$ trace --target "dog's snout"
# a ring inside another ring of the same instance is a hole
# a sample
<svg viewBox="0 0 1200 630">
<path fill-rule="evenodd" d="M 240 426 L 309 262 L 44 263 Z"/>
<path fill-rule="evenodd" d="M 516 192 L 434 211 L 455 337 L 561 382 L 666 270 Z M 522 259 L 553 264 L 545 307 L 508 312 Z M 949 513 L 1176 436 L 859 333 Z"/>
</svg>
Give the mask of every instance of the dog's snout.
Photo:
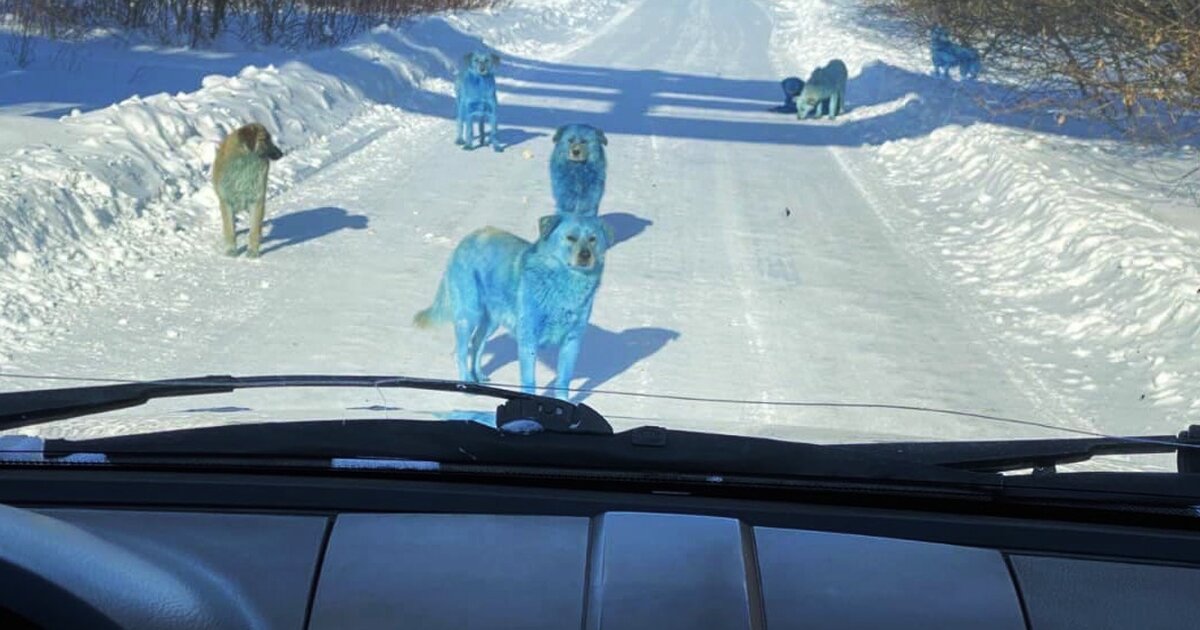
<svg viewBox="0 0 1200 630">
<path fill-rule="evenodd" d="M 595 265 L 597 261 L 595 254 L 589 247 L 582 247 L 577 252 L 575 256 L 575 266 L 585 269 L 592 269 Z"/>
</svg>

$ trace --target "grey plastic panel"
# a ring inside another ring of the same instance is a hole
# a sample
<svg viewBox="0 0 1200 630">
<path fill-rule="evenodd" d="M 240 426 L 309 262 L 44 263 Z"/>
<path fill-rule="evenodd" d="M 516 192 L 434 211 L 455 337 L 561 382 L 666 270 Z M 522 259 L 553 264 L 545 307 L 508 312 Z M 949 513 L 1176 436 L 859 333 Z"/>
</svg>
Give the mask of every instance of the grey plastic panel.
<svg viewBox="0 0 1200 630">
<path fill-rule="evenodd" d="M 311 630 L 331 629 L 414 628 L 425 630 L 484 628 L 520 628 L 525 630 L 577 628 L 582 624 L 589 523 L 587 518 L 472 515 L 347 515 L 338 517 L 327 550 L 310 623 Z"/>
<path fill-rule="evenodd" d="M 1025 627 L 1020 604 L 1002 555 L 997 551 L 867 536 L 766 528 L 754 529 L 758 559 L 762 577 L 767 624 L 773 630 L 809 628 L 836 629 L 885 628 L 970 628 L 974 630 L 1017 630 Z"/>
<path fill-rule="evenodd" d="M 105 594 L 84 582 L 101 577 L 93 570 L 83 570 L 65 578 L 64 586 L 95 592 L 102 598 L 142 599 L 151 605 L 170 605 L 171 601 L 185 602 L 196 611 L 206 628 L 301 629 L 327 519 L 321 517 L 47 509 L 38 512 L 104 542 L 112 552 L 102 571 L 121 575 L 134 586 L 128 592 L 142 596 L 129 598 L 127 594 Z M 157 624 L 126 623 L 124 627 L 167 627 L 161 620 L 172 619 L 172 611 L 164 611 Z M 169 584 L 173 590 L 170 598 L 154 595 L 154 589 Z"/>
<path fill-rule="evenodd" d="M 1086 628 L 1090 630 L 1119 629 L 1160 630 L 1200 628 L 1200 570 L 1186 568 L 1032 556 L 1012 556 L 1011 560 L 1034 630 L 1046 630 Z"/>
<path fill-rule="evenodd" d="M 649 513 L 608 513 L 590 521 L 582 518 L 472 515 L 347 515 L 336 522 L 319 582 L 311 623 L 312 629 L 413 627 L 431 630 L 482 628 L 688 629 L 887 628 L 957 628 L 1015 630 L 1025 627 L 1019 599 L 1003 557 L 997 551 L 852 535 L 752 527 L 729 518 Z"/>
<path fill-rule="evenodd" d="M 760 612 L 752 609 L 750 593 L 756 591 L 756 585 L 747 585 L 747 575 L 755 575 L 752 559 L 747 564 L 739 522 L 733 519 L 696 516 L 636 513 L 609 513 L 597 519 L 592 560 L 587 628 L 591 630 L 611 630 L 631 628 L 654 628 L 658 630 L 713 628 L 731 630 L 752 628 L 752 615 Z"/>
</svg>

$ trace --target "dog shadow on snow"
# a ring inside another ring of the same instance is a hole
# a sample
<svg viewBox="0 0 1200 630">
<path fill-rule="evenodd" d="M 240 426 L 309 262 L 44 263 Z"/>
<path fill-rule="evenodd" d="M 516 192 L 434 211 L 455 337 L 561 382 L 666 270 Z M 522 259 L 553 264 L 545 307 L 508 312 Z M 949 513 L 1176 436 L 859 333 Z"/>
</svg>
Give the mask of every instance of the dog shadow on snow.
<svg viewBox="0 0 1200 630">
<path fill-rule="evenodd" d="M 543 132 L 535 132 L 520 128 L 502 127 L 498 131 L 497 137 L 501 146 L 507 148 L 519 145 L 534 139 L 548 136 L 548 134 Z"/>
<path fill-rule="evenodd" d="M 613 232 L 613 242 L 609 245 L 609 249 L 639 235 L 652 225 L 653 221 L 624 212 L 600 214 L 601 219 L 610 226 Z"/>
<path fill-rule="evenodd" d="M 654 354 L 671 342 L 679 338 L 680 332 L 662 328 L 652 327 L 631 328 L 620 332 L 609 331 L 590 323 L 585 333 L 574 375 L 575 379 L 585 379 L 576 388 L 582 390 L 594 390 L 639 362 Z M 517 348 L 515 340 L 511 335 L 506 334 L 490 340 L 485 348 L 486 359 L 482 367 L 484 374 L 489 376 L 501 368 L 517 361 Z M 552 384 L 557 364 L 558 352 L 556 347 L 547 347 L 539 352 L 538 380 Z M 571 400 L 576 403 L 583 402 L 589 395 L 591 391 L 582 391 L 573 393 Z"/>
<path fill-rule="evenodd" d="M 367 216 L 351 214 L 344 209 L 335 207 L 323 207 L 299 211 L 272 218 L 264 223 L 264 232 L 262 254 L 264 255 L 283 248 L 297 245 L 321 238 L 343 230 L 362 230 L 368 227 L 369 220 Z"/>
</svg>

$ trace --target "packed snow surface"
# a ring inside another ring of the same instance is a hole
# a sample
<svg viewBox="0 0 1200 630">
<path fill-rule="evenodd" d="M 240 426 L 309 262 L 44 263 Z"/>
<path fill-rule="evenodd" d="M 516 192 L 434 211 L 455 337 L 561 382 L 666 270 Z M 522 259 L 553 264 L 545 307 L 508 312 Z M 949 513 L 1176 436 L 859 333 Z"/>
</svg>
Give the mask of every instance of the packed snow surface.
<svg viewBox="0 0 1200 630">
<path fill-rule="evenodd" d="M 554 128 L 570 122 L 593 123 L 608 134 L 609 177 L 602 213 L 616 233 L 575 379 L 576 395 L 621 427 L 645 424 L 813 440 L 1001 438 L 1064 435 L 1028 425 L 896 409 L 753 404 L 785 401 L 868 403 L 960 409 L 1109 434 L 1174 433 L 1190 422 L 1200 399 L 1200 281 L 1195 200 L 1169 182 L 1197 160 L 1194 150 L 1139 150 L 1079 123 L 987 114 L 975 98 L 998 85 L 933 79 L 924 48 L 854 2 L 831 0 L 522 0 L 498 11 L 435 16 L 376 30 L 339 49 L 297 54 L 229 49 L 204 52 L 121 46 L 102 37 L 66 68 L 48 61 L 0 77 L 0 367 L 10 373 L 145 379 L 213 373 L 370 373 L 455 378 L 452 329 L 416 330 L 409 318 L 430 302 L 449 253 L 461 237 L 488 224 L 532 239 L 539 217 L 553 211 L 546 166 Z M 85 435 L 264 419 L 380 417 L 489 418 L 494 402 L 425 392 L 287 390 L 163 401 L 129 412 L 37 428 L 42 435 Z M 265 123 L 287 155 L 271 169 L 265 254 L 257 261 L 221 255 L 215 197 L 207 181 L 216 144 L 227 131 L 250 119 Z M 502 153 L 464 151 L 453 144 L 452 74 L 463 54 L 483 44 L 498 51 Z M 782 100 L 779 78 L 807 73 L 836 56 L 848 65 L 847 112 L 836 120 L 804 120 L 768 111 Z M 504 334 L 489 344 L 484 366 L 496 385 L 518 381 L 514 341 Z M 743 403 L 664 401 L 646 393 L 734 399 Z M 6 389 L 63 385 L 56 381 L 5 379 Z M 539 366 L 539 383 L 551 382 L 555 355 L 549 350 Z"/>
</svg>

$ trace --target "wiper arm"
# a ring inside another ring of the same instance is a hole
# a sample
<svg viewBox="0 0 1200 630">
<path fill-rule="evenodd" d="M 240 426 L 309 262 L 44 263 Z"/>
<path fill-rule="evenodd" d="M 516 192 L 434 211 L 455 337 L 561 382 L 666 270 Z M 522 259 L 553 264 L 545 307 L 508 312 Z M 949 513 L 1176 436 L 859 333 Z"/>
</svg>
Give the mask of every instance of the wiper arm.
<svg viewBox="0 0 1200 630">
<path fill-rule="evenodd" d="M 212 375 L 201 377 L 0 393 L 0 431 L 138 406 L 154 399 L 232 392 L 241 389 L 310 387 L 396 388 L 451 392 L 502 399 L 506 401 L 497 408 L 497 427 L 519 420 L 535 420 L 545 430 L 553 432 L 612 434 L 612 427 L 598 412 L 584 404 L 473 383 L 397 376 L 327 375 L 285 375 L 247 376 Z"/>
<path fill-rule="evenodd" d="M 1165 435 L 1156 436 L 1008 440 L 965 441 L 959 442 L 897 442 L 870 444 L 834 445 L 833 448 L 866 454 L 884 455 L 922 463 L 978 472 L 999 472 L 1028 469 L 1040 472 L 1054 472 L 1058 465 L 1083 462 L 1099 456 L 1176 453 L 1179 472 L 1200 472 L 1200 425 L 1193 425 L 1178 436 Z"/>
</svg>

